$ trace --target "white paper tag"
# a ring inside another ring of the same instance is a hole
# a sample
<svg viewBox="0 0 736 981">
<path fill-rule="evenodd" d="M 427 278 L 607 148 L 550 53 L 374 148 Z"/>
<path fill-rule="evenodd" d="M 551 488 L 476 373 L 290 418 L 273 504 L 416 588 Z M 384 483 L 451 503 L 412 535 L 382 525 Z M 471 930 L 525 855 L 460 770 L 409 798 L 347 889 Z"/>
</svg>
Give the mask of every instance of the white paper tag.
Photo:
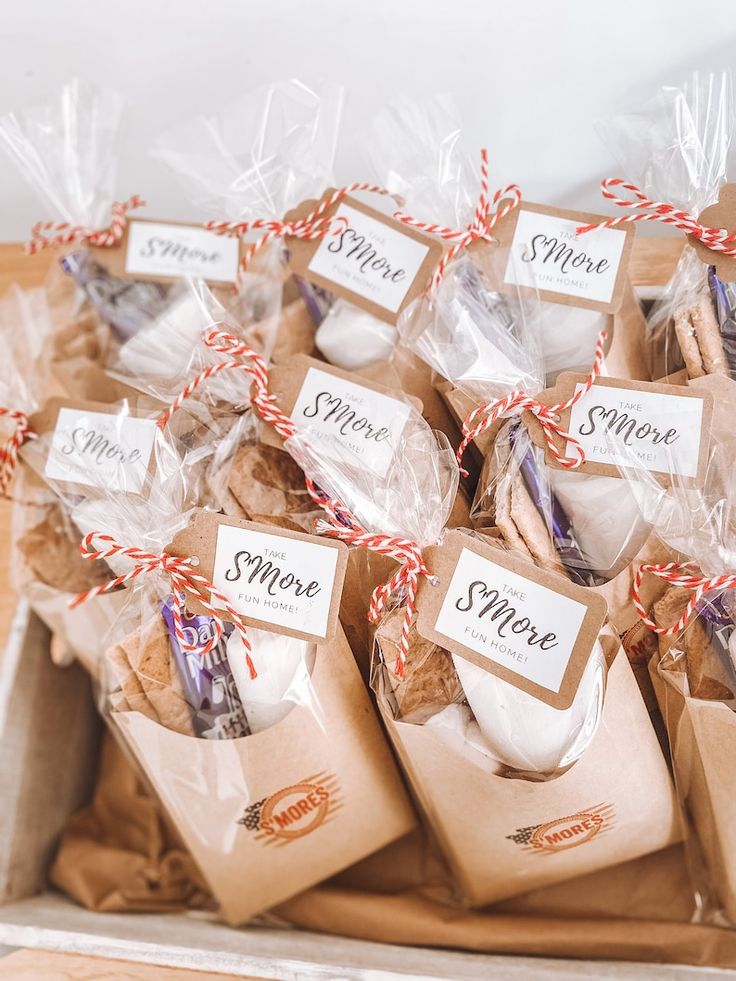
<svg viewBox="0 0 736 981">
<path fill-rule="evenodd" d="M 132 276 L 139 275 L 169 277 L 191 276 L 213 282 L 235 282 L 239 260 L 239 241 L 195 226 L 131 220 L 128 226 L 125 265 L 125 273 Z"/>
<path fill-rule="evenodd" d="M 314 542 L 274 535 L 223 524 L 218 526 L 212 583 L 242 615 L 277 626 L 289 628 L 323 638 L 327 636 L 329 616 L 339 553 L 337 549 Z"/>
<path fill-rule="evenodd" d="M 582 446 L 587 462 L 638 467 L 648 471 L 692 477 L 698 474 L 704 403 L 701 399 L 655 392 L 647 392 L 594 384 L 589 392 L 571 408 L 569 431 Z M 566 455 L 573 457 L 576 453 L 568 446 Z M 576 392 L 585 387 L 578 384 Z"/>
<path fill-rule="evenodd" d="M 99 487 L 115 492 L 141 493 L 148 472 L 156 434 L 156 421 L 118 414 L 112 414 L 62 407 L 59 411 L 44 472 L 48 479 Z"/>
<path fill-rule="evenodd" d="M 605 304 L 612 301 L 627 233 L 619 229 L 599 229 L 579 236 L 576 231 L 581 221 L 526 210 L 522 207 L 519 213 L 505 273 L 505 283 L 535 288 L 539 290 Z"/>
<path fill-rule="evenodd" d="M 376 304 L 391 313 L 396 313 L 410 289 L 429 250 L 428 246 L 419 242 L 395 228 L 343 203 L 335 213 L 335 218 L 344 218 L 347 224 L 335 234 L 329 234 L 322 239 L 308 266 L 309 270 Z"/>
<path fill-rule="evenodd" d="M 456 565 L 436 622 L 436 629 L 451 640 L 455 640 L 484 657 L 552 692 L 558 693 L 587 611 L 585 605 L 502 567 L 464 547 Z"/>
<path fill-rule="evenodd" d="M 326 455 L 339 461 L 348 453 L 353 463 L 381 478 L 387 474 L 411 411 L 409 405 L 376 391 L 318 369 L 309 367 L 291 413 L 292 418 L 300 429 L 304 429 L 318 438 Z"/>
</svg>

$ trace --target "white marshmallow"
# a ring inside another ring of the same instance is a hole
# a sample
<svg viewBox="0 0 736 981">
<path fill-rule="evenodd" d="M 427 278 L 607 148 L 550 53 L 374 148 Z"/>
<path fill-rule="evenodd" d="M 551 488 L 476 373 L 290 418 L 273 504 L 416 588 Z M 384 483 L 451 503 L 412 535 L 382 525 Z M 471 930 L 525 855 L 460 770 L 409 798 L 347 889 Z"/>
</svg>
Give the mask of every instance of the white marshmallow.
<svg viewBox="0 0 736 981">
<path fill-rule="evenodd" d="M 398 335 L 395 327 L 344 301 L 337 300 L 315 333 L 315 345 L 329 363 L 346 370 L 357 370 L 379 361 L 389 359 L 397 342 Z"/>
<path fill-rule="evenodd" d="M 552 384 L 560 371 L 580 371 L 587 374 L 594 359 L 596 341 L 600 332 L 606 325 L 606 315 L 600 312 L 572 306 L 544 302 L 539 305 L 538 315 L 532 322 L 532 327 L 537 333 L 538 342 L 542 353 L 547 384 Z"/>
<path fill-rule="evenodd" d="M 616 574 L 635 557 L 649 533 L 649 526 L 643 517 L 628 481 L 614 477 L 578 473 L 550 468 L 548 472 L 551 488 L 570 520 L 573 532 L 587 565 L 591 570 L 609 578 Z"/>
<path fill-rule="evenodd" d="M 513 770 L 538 773 L 549 776 L 570 765 L 581 756 L 593 739 L 601 717 L 605 684 L 606 662 L 600 645 L 596 644 L 584 671 L 574 700 L 568 709 L 558 710 L 526 693 L 457 655 L 453 654 L 453 661 L 469 704 L 493 757 Z"/>
<path fill-rule="evenodd" d="M 243 706 L 250 731 L 254 734 L 274 726 L 287 716 L 296 704 L 316 708 L 316 698 L 312 689 L 310 673 L 314 665 L 315 646 L 293 637 L 248 628 L 248 638 L 252 647 L 252 660 L 258 677 L 252 679 L 248 671 L 242 638 L 237 630 L 232 632 L 227 643 L 227 656 Z"/>
</svg>

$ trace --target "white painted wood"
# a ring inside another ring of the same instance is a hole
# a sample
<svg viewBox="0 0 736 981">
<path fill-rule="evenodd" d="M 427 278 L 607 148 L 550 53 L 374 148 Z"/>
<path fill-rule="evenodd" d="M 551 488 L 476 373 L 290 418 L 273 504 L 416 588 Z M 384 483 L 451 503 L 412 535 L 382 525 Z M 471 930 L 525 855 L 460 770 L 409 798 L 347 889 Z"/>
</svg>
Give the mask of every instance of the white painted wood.
<svg viewBox="0 0 736 981">
<path fill-rule="evenodd" d="M 700 968 L 483 955 L 378 944 L 307 932 L 257 927 L 234 930 L 202 915 L 92 914 L 55 895 L 49 894 L 0 908 L 0 943 L 124 959 L 158 965 L 293 981 L 383 981 L 390 978 L 471 981 L 478 979 L 503 979 L 507 981 L 551 981 L 563 978 L 594 978 L 600 981 L 632 981 L 643 978 L 689 981 L 716 975 L 720 981 L 736 977 L 736 972 Z"/>
</svg>

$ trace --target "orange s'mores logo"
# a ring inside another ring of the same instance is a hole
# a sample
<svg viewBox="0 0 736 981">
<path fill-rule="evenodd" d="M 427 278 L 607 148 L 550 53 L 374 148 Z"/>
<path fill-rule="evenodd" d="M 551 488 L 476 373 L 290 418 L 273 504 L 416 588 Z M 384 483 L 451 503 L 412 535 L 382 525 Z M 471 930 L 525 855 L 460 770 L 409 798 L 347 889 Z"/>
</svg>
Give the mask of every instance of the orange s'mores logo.
<svg viewBox="0 0 736 981">
<path fill-rule="evenodd" d="M 302 781 L 284 788 L 265 798 L 248 806 L 239 822 L 249 831 L 254 833 L 255 839 L 266 845 L 274 844 L 282 846 L 292 841 L 305 837 L 329 821 L 334 814 L 342 805 L 339 783 L 336 775 L 322 772 L 306 778 Z"/>
<path fill-rule="evenodd" d="M 612 805 L 602 804 L 578 812 L 572 815 L 552 820 L 542 824 L 516 829 L 515 833 L 506 838 L 521 846 L 523 850 L 545 854 L 555 853 L 582 845 L 604 833 L 614 826 L 614 809 Z"/>
</svg>

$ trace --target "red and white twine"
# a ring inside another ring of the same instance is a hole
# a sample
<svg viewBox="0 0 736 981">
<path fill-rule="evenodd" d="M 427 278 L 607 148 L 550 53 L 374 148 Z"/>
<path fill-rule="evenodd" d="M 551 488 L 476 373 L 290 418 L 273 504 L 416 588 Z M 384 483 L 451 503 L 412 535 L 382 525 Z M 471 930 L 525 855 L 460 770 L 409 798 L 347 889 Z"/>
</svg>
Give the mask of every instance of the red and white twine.
<svg viewBox="0 0 736 981">
<path fill-rule="evenodd" d="M 484 147 L 481 151 L 481 192 L 472 221 L 464 228 L 454 228 L 416 219 L 399 211 L 394 214 L 394 218 L 410 227 L 426 232 L 453 243 L 452 247 L 444 253 L 438 264 L 430 284 L 430 289 L 435 289 L 441 281 L 449 264 L 463 251 L 479 240 L 494 242 L 491 232 L 495 225 L 519 205 L 522 198 L 521 189 L 515 184 L 509 184 L 498 190 L 489 198 L 488 189 L 488 151 Z M 510 195 L 511 199 L 499 211 L 494 211 L 500 201 Z"/>
<path fill-rule="evenodd" d="M 635 185 L 618 178 L 606 178 L 601 183 L 601 193 L 605 199 L 620 207 L 635 209 L 639 213 L 610 218 L 602 222 L 577 227 L 578 235 L 604 228 L 614 228 L 622 224 L 650 221 L 673 225 L 696 239 L 712 251 L 721 253 L 727 256 L 736 256 L 736 233 L 723 228 L 714 228 L 701 224 L 697 218 L 687 211 L 681 210 L 669 203 L 651 200 Z M 634 199 L 620 197 L 610 189 L 619 187 L 634 194 Z"/>
<path fill-rule="evenodd" d="M 157 421 L 158 428 L 165 429 L 174 413 L 208 380 L 226 371 L 236 370 L 245 373 L 251 380 L 250 401 L 262 419 L 273 426 L 285 440 L 296 433 L 296 427 L 292 420 L 279 409 L 274 397 L 268 392 L 268 370 L 265 360 L 246 343 L 227 331 L 215 325 L 203 333 L 203 340 L 206 346 L 218 353 L 227 355 L 229 360 L 216 363 L 203 370 L 183 389 Z"/>
<path fill-rule="evenodd" d="M 691 618 L 704 593 L 713 590 L 736 588 L 736 575 L 722 575 L 708 578 L 702 575 L 694 563 L 685 563 L 672 562 L 656 564 L 642 564 L 637 571 L 632 586 L 632 597 L 638 614 L 647 628 L 659 635 L 670 636 L 681 633 Z M 652 620 L 643 604 L 640 593 L 641 584 L 645 574 L 651 574 L 673 585 L 691 590 L 693 594 L 690 598 L 678 621 L 670 627 L 660 627 Z"/>
<path fill-rule="evenodd" d="M 33 255 L 47 248 L 54 248 L 73 243 L 85 243 L 97 247 L 108 248 L 117 245 L 122 238 L 128 220 L 127 213 L 131 210 L 145 206 L 145 201 L 135 194 L 125 202 L 112 204 L 110 225 L 105 228 L 93 229 L 83 225 L 74 225 L 69 222 L 40 221 L 33 226 L 30 240 L 25 247 L 26 254 Z"/>
<path fill-rule="evenodd" d="M 111 536 L 101 532 L 92 532 L 85 537 L 79 547 L 82 557 L 90 561 L 126 556 L 136 563 L 129 572 L 79 594 L 68 603 L 71 610 L 92 598 L 111 591 L 148 573 L 162 572 L 169 576 L 173 593 L 172 614 L 176 639 L 184 652 L 198 653 L 203 657 L 221 642 L 224 630 L 222 615 L 223 608 L 240 634 L 246 653 L 246 662 L 252 679 L 256 677 L 251 648 L 244 621 L 225 596 L 206 578 L 195 571 L 197 559 L 190 557 L 177 557 L 165 552 L 157 553 L 120 545 Z M 189 643 L 182 624 L 186 607 L 186 593 L 200 602 L 212 620 L 213 634 L 206 643 Z M 218 607 L 213 606 L 213 599 L 219 603 Z"/>
<path fill-rule="evenodd" d="M 390 600 L 394 598 L 405 605 L 397 659 L 393 670 L 399 677 L 403 676 L 405 663 L 408 656 L 410 629 L 416 607 L 416 595 L 421 576 L 426 576 L 432 583 L 436 583 L 436 579 L 425 564 L 420 546 L 412 540 L 383 534 L 374 534 L 320 520 L 315 527 L 318 533 L 335 538 L 355 547 L 367 549 L 375 553 L 388 556 L 400 563 L 399 568 L 389 580 L 377 586 L 371 596 L 368 618 L 371 623 L 376 623 Z"/>
<path fill-rule="evenodd" d="M 604 328 L 597 338 L 593 365 L 585 383 L 578 388 L 568 400 L 548 406 L 522 391 L 513 391 L 504 397 L 477 407 L 469 413 L 462 425 L 463 438 L 456 455 L 460 467 L 464 453 L 470 443 L 484 433 L 498 418 L 531 411 L 541 425 L 549 451 L 559 465 L 566 469 L 577 469 L 585 460 L 585 454 L 578 440 L 560 426 L 559 417 L 562 412 L 572 407 L 588 393 L 600 374 L 604 357 L 604 347 L 608 332 Z M 568 446 L 574 450 L 575 457 L 567 457 L 566 452 Z M 557 447 L 555 437 L 563 441 L 562 452 Z M 467 471 L 462 470 L 463 475 L 467 477 Z"/>
<path fill-rule="evenodd" d="M 25 442 L 35 438 L 36 434 L 29 428 L 27 415 L 23 412 L 0 406 L 0 418 L 10 419 L 15 425 L 14 433 L 0 446 L 0 496 L 6 496 L 17 464 L 19 450 Z"/>
<path fill-rule="evenodd" d="M 242 277 L 257 253 L 272 241 L 289 237 L 310 240 L 322 238 L 331 232 L 336 233 L 346 225 L 346 219 L 325 214 L 349 194 L 357 192 L 366 192 L 387 196 L 389 192 L 384 188 L 374 184 L 358 182 L 335 190 L 318 204 L 316 208 L 304 218 L 291 221 L 280 219 L 256 219 L 251 221 L 231 222 L 220 220 L 213 220 L 205 223 L 205 228 L 218 234 L 242 239 L 249 232 L 257 230 L 265 230 L 265 234 L 247 247 L 240 261 L 237 286 L 242 282 Z"/>
</svg>

